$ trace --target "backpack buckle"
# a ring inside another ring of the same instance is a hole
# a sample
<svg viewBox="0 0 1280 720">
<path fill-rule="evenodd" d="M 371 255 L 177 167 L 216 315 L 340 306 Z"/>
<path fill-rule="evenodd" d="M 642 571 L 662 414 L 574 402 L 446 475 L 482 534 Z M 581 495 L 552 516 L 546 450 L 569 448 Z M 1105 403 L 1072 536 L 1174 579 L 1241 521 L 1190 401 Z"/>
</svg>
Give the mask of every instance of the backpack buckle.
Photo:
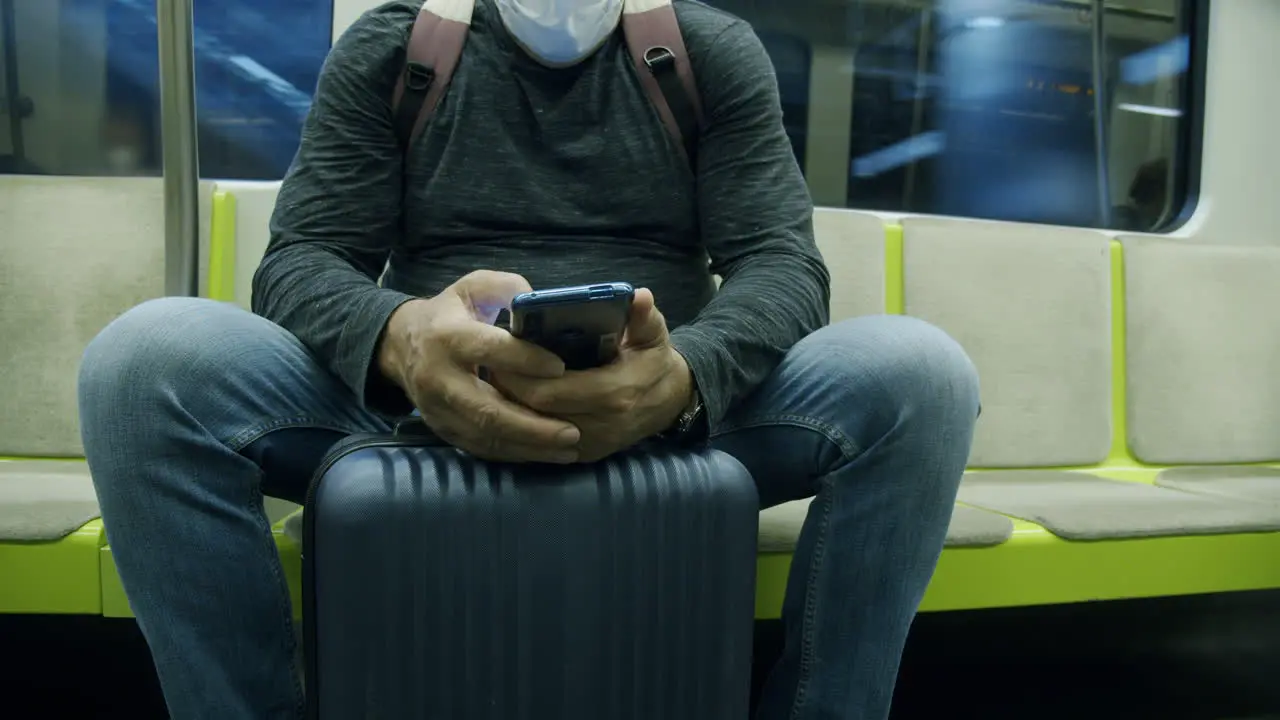
<svg viewBox="0 0 1280 720">
<path fill-rule="evenodd" d="M 416 62 L 408 62 L 404 70 L 405 87 L 407 90 L 418 91 L 424 91 L 429 89 L 435 77 L 435 72 L 423 64 Z"/>
<path fill-rule="evenodd" d="M 674 67 L 675 61 L 675 54 L 669 48 L 662 46 L 655 46 L 646 50 L 643 57 L 645 64 L 652 74 L 656 75 L 661 72 L 665 72 Z"/>
</svg>

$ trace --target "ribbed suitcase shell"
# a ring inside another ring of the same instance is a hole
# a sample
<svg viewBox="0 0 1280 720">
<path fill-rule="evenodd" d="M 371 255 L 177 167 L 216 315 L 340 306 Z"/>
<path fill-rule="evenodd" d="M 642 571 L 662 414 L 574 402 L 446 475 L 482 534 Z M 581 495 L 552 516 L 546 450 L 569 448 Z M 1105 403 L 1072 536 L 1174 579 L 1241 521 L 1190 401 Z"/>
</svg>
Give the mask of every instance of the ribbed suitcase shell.
<svg viewBox="0 0 1280 720">
<path fill-rule="evenodd" d="M 393 719 L 474 720 L 745 720 L 748 712 L 759 499 L 749 473 L 732 456 L 712 450 L 635 452 L 579 468 L 488 464 L 447 448 L 414 445 L 413 438 L 360 437 L 334 448 L 318 473 L 308 497 L 304 523 L 304 623 L 309 717 L 315 720 Z"/>
</svg>

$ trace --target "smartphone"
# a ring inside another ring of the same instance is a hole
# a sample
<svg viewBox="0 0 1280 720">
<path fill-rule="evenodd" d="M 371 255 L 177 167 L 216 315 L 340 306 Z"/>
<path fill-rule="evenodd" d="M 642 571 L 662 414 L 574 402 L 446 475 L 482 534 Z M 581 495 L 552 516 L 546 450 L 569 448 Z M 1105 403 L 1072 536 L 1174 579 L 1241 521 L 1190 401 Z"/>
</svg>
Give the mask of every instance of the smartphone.
<svg viewBox="0 0 1280 720">
<path fill-rule="evenodd" d="M 634 297 L 634 288 L 624 281 L 559 288 L 522 293 L 512 300 L 510 315 L 510 331 L 517 337 L 550 350 L 563 360 L 567 369 L 582 370 L 601 366 L 613 361 L 617 356 Z"/>
</svg>

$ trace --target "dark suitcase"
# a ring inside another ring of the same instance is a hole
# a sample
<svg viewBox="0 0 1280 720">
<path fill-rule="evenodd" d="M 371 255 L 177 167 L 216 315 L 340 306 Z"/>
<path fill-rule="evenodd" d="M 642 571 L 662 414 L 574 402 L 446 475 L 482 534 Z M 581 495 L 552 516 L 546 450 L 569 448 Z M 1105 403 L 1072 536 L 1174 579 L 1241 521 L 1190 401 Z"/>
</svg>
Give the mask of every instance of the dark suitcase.
<svg viewBox="0 0 1280 720">
<path fill-rule="evenodd" d="M 308 717 L 317 720 L 395 719 L 401 720 L 746 720 L 749 703 L 758 512 L 756 488 L 747 470 L 730 455 L 711 450 L 652 449 L 625 453 L 592 465 L 569 467 L 491 464 L 439 444 L 428 435 L 403 433 L 350 437 L 330 450 L 311 483 L 304 518 L 304 639 Z"/>
</svg>

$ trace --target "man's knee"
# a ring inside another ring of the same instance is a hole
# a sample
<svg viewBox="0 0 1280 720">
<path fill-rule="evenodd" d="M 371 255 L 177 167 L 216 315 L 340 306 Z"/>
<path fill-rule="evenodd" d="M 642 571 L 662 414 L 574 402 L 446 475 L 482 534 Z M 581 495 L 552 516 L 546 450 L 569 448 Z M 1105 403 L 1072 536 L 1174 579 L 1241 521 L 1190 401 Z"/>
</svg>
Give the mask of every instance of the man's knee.
<svg viewBox="0 0 1280 720">
<path fill-rule="evenodd" d="M 225 389 L 227 378 L 250 371 L 248 349 L 262 343 L 261 320 L 238 308 L 211 300 L 185 297 L 155 299 L 136 306 L 111 322 L 87 346 L 80 364 L 77 392 L 82 429 L 88 447 L 91 434 L 107 432 L 106 428 L 132 417 L 137 425 L 168 415 L 179 405 L 194 413 L 193 401 L 212 398 Z"/>
<path fill-rule="evenodd" d="M 962 347 L 944 331 L 918 318 L 887 315 L 857 318 L 837 323 L 816 333 L 805 340 L 820 367 L 809 368 L 839 381 L 830 384 L 833 391 L 847 394 L 848 406 L 875 413 L 891 425 L 902 423 L 926 423 L 945 433 L 947 426 L 972 425 L 978 413 L 979 384 L 977 371 Z"/>
<path fill-rule="evenodd" d="M 108 324 L 87 346 L 80 364 L 78 386 L 82 409 L 108 395 L 115 396 L 121 389 L 144 390 L 164 385 L 192 358 L 200 354 L 201 334 L 197 329 L 202 312 L 212 305 L 210 301 L 193 298 L 162 298 L 148 301 L 129 310 Z M 207 336 L 214 329 L 206 327 L 202 333 Z"/>
</svg>

